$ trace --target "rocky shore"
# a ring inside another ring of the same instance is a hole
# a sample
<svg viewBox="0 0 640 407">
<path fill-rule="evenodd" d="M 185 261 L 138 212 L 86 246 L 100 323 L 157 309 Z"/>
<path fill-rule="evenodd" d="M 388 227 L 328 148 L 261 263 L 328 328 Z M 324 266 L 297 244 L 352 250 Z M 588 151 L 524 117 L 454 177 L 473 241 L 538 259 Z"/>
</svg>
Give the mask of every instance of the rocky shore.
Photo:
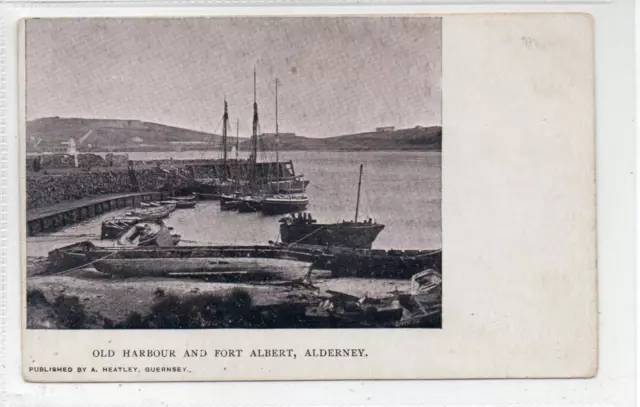
<svg viewBox="0 0 640 407">
<path fill-rule="evenodd" d="M 27 324 L 28 328 L 53 329 L 150 328 L 208 328 L 225 327 L 234 328 L 320 327 L 329 321 L 318 322 L 309 318 L 306 311 L 323 303 L 322 293 L 337 292 L 353 298 L 365 298 L 371 301 L 390 299 L 393 292 L 410 292 L 410 281 L 402 280 L 335 278 L 315 277 L 312 285 L 305 286 L 290 282 L 238 283 L 224 283 L 199 279 L 157 278 L 113 278 L 100 273 L 90 267 L 63 273 L 46 273 L 46 258 L 31 258 L 27 262 Z"/>
</svg>

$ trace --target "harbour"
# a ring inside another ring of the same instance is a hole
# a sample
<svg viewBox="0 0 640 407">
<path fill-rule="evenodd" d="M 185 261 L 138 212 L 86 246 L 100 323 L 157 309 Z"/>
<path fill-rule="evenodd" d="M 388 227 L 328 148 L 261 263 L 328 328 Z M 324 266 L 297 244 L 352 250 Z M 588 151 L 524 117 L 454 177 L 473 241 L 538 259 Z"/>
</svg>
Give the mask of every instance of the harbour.
<svg viewBox="0 0 640 407">
<path fill-rule="evenodd" d="M 324 162 L 309 166 L 310 174 L 296 173 L 293 159 L 282 157 L 279 123 L 279 79 L 273 78 L 274 134 L 265 133 L 261 126 L 256 69 L 253 69 L 251 137 L 241 143 L 249 155 L 241 159 L 240 117 L 232 124 L 227 97 L 222 99 L 218 141 L 212 133 L 204 151 L 214 150 L 219 156 L 165 160 L 149 157 L 137 161 L 127 154 L 96 154 L 88 141 L 103 131 L 123 133 L 117 126 L 91 128 L 78 138 L 68 138 L 66 154 L 40 154 L 27 157 L 27 254 L 27 302 L 31 313 L 45 319 L 28 318 L 28 327 L 86 328 L 93 324 L 106 328 L 325 327 L 404 327 L 437 328 L 441 325 L 442 273 L 442 249 L 440 243 L 441 158 L 438 150 L 419 153 L 378 151 L 370 156 L 366 152 L 347 152 L 343 164 Z M 147 311 L 131 305 L 124 320 L 106 317 L 102 296 L 93 299 L 98 311 L 88 314 L 90 298 L 81 291 L 72 296 L 66 283 L 61 293 L 51 292 L 50 280 L 60 276 L 68 283 L 69 274 L 80 280 L 89 275 L 113 279 L 151 279 L 155 304 Z M 374 132 L 357 134 L 346 139 L 358 143 L 374 138 L 380 143 L 403 141 L 407 145 L 433 139 L 431 130 L 418 126 L 396 132 L 395 127 L 378 127 Z M 197 286 L 188 293 L 175 294 L 166 279 L 199 280 L 210 289 L 212 283 L 225 284 L 226 290 L 203 294 Z M 341 154 L 315 148 L 301 164 L 323 155 L 327 162 Z M 417 234 L 431 237 L 436 247 L 421 246 Z M 393 247 L 373 246 L 384 234 Z M 344 284 L 331 289 L 321 286 L 342 279 Z M 355 294 L 366 281 L 373 280 L 364 294 Z M 30 147 L 39 150 L 42 138 Z M 125 127 L 138 127 L 131 120 Z M 406 287 L 398 291 L 399 281 Z"/>
<path fill-rule="evenodd" d="M 42 292 L 48 304 L 54 304 L 56 298 L 82 298 L 83 311 L 94 316 L 97 326 L 104 326 L 95 315 L 100 315 L 115 326 L 131 326 L 131 312 L 149 316 L 160 299 L 158 292 L 170 298 L 174 295 L 184 301 L 204 295 L 233 296 L 234 288 L 250 294 L 253 314 L 259 309 L 272 315 L 278 322 L 259 322 L 255 326 L 286 326 L 294 314 L 295 325 L 302 327 L 367 327 L 386 326 L 403 317 L 393 311 L 384 311 L 395 298 L 411 298 L 411 277 L 426 269 L 441 269 L 440 182 L 440 154 L 407 152 L 287 152 L 286 156 L 291 159 L 310 182 L 305 193 L 310 201 L 306 211 L 316 219 L 326 222 L 352 221 L 357 202 L 358 162 L 363 162 L 362 191 L 358 207 L 360 220 L 384 223 L 384 228 L 374 240 L 370 251 L 356 251 L 349 249 L 329 249 L 324 246 L 282 244 L 280 220 L 289 215 L 268 216 L 260 212 L 246 213 L 222 210 L 218 200 L 199 200 L 193 208 L 174 210 L 162 221 L 181 237 L 174 249 L 152 248 L 144 249 L 166 254 L 172 250 L 191 251 L 188 262 L 159 263 L 158 269 L 174 267 L 174 272 L 109 275 L 103 272 L 118 265 L 68 265 L 51 268 L 50 252 L 87 241 L 105 250 L 99 258 L 114 252 L 120 253 L 137 249 L 119 246 L 116 240 L 101 239 L 101 226 L 105 220 L 126 216 L 132 209 L 128 205 L 78 221 L 63 228 L 27 237 L 28 291 Z M 232 267 L 208 264 L 184 268 L 186 263 L 194 263 L 193 251 L 227 248 L 228 254 L 204 255 L 219 260 L 237 259 L 244 246 L 249 251 L 296 251 L 300 264 L 285 259 L 286 268 L 282 263 L 264 264 L 238 263 Z M 377 303 L 384 321 L 365 321 L 364 316 L 345 319 L 326 312 L 328 304 L 357 304 L 362 297 Z M 428 186 L 413 194 L 402 194 L 406 187 L 402 181 Z M 439 319 L 432 316 L 413 325 L 438 327 Z M 428 261 L 407 267 L 407 260 L 426 254 Z M 138 153 L 148 160 L 163 159 L 162 154 Z M 113 296 L 123 302 L 117 306 L 106 298 Z M 157 200 L 171 200 L 169 194 L 158 196 Z M 416 215 L 412 222 L 407 222 L 407 212 Z M 219 157 L 219 150 L 207 153 L 212 158 Z M 139 322 L 138 327 L 153 326 L 151 322 Z M 418 164 L 424 171 L 410 171 Z M 313 269 L 310 279 L 306 280 L 309 268 Z M 144 265 L 154 264 L 142 259 Z"/>
</svg>

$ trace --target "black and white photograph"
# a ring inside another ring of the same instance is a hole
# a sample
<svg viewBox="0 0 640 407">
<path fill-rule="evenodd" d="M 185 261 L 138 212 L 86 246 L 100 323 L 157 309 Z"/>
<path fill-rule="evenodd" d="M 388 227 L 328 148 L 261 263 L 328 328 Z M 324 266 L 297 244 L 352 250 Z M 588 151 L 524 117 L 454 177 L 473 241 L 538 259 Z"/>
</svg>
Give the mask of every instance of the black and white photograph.
<svg viewBox="0 0 640 407">
<path fill-rule="evenodd" d="M 442 64 L 441 17 L 378 17 L 57 18 L 28 20 L 25 24 L 25 72 L 24 205 L 26 212 L 26 329 L 160 329 L 407 328 L 440 329 L 442 325 Z"/>
</svg>

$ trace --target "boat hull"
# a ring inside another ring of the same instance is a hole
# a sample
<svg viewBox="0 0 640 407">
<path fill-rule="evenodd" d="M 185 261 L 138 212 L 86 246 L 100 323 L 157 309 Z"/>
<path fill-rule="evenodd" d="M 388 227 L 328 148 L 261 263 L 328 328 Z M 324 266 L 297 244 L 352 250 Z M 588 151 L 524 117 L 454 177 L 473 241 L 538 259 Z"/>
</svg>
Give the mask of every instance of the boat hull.
<svg viewBox="0 0 640 407">
<path fill-rule="evenodd" d="M 138 209 L 130 211 L 125 213 L 126 216 L 140 218 L 141 221 L 150 221 L 159 220 L 169 216 L 176 208 L 176 203 L 164 205 L 160 206 L 162 207 L 143 209 Z"/>
<path fill-rule="evenodd" d="M 331 271 L 332 275 L 340 277 L 395 278 L 407 279 L 419 272 L 427 269 L 442 270 L 442 250 L 411 250 L 399 251 L 367 250 L 337 247 L 284 244 L 265 246 L 196 246 L 150 247 L 97 247 L 93 243 L 85 241 L 51 251 L 48 256 L 50 272 L 62 272 L 77 268 L 87 267 L 97 261 L 106 260 L 121 260 L 147 262 L 151 259 L 178 263 L 185 259 L 235 258 L 240 259 L 269 259 L 292 260 L 314 265 L 314 269 Z"/>
<path fill-rule="evenodd" d="M 206 258 L 157 258 L 135 259 L 107 259 L 95 261 L 93 265 L 98 271 L 115 276 L 128 277 L 161 276 L 178 276 L 217 275 L 227 277 L 260 280 L 290 280 L 302 278 L 309 269 L 310 263 L 291 260 L 258 258 L 212 257 Z"/>
<path fill-rule="evenodd" d="M 268 183 L 269 192 L 276 194 L 283 194 L 304 193 L 309 183 L 309 180 L 301 180 L 297 179 L 295 180 L 287 180 L 273 181 Z"/>
<path fill-rule="evenodd" d="M 238 200 L 238 204 L 237 206 L 238 212 L 243 213 L 248 213 L 257 212 L 261 211 L 262 207 L 262 200 L 258 199 L 248 198 L 243 198 Z"/>
<path fill-rule="evenodd" d="M 240 202 L 236 199 L 225 197 L 223 197 L 220 201 L 220 209 L 223 210 L 236 210 L 239 208 Z"/>
<path fill-rule="evenodd" d="M 262 201 L 261 210 L 263 214 L 268 215 L 277 215 L 301 212 L 307 208 L 308 204 L 308 200 L 289 200 L 291 201 L 283 200 L 272 200 L 266 199 Z"/>
<path fill-rule="evenodd" d="M 188 200 L 190 201 L 177 201 L 176 204 L 176 208 L 179 209 L 187 209 L 194 208 L 196 205 L 197 201 L 193 200 Z"/>
<path fill-rule="evenodd" d="M 373 243 L 379 234 L 384 229 L 384 225 L 376 224 L 299 224 L 280 224 L 280 232 L 283 243 L 292 243 L 323 246 L 333 246 L 363 249 L 371 249 Z"/>
</svg>

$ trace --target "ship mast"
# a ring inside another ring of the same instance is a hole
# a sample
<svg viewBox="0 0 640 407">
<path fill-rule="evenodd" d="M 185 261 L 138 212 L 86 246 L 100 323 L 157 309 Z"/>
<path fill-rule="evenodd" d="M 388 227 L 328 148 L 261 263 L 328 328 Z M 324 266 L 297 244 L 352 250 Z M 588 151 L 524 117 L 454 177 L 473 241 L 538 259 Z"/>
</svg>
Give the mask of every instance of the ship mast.
<svg viewBox="0 0 640 407">
<path fill-rule="evenodd" d="M 237 119 L 236 126 L 236 151 L 235 156 L 236 154 L 235 161 L 236 162 L 235 169 L 235 187 L 237 193 L 239 189 L 240 180 L 239 182 L 240 177 L 240 173 L 239 152 L 239 119 Z"/>
<path fill-rule="evenodd" d="M 362 178 L 363 166 L 361 163 L 360 167 L 359 178 L 358 186 L 357 201 L 356 205 L 355 218 L 354 222 L 357 223 L 358 219 L 359 206 L 360 200 L 361 184 Z"/>
<path fill-rule="evenodd" d="M 224 103 L 223 126 L 223 174 L 226 180 L 227 174 L 227 140 L 228 118 L 228 111 L 226 97 Z"/>
<path fill-rule="evenodd" d="M 239 159 L 239 119 L 237 119 L 236 130 L 236 161 L 240 160 Z"/>
<path fill-rule="evenodd" d="M 258 124 L 258 107 L 256 99 L 256 72 L 254 67 L 254 92 L 253 115 L 252 142 L 252 149 L 251 172 L 251 180 L 252 186 L 255 190 L 256 185 L 257 171 L 257 146 L 258 142 L 257 138 Z"/>
<path fill-rule="evenodd" d="M 276 180 L 279 184 L 280 171 L 279 164 L 279 139 L 278 116 L 278 80 L 276 77 L 275 82 L 275 131 L 276 153 L 276 170 L 277 176 Z"/>
</svg>

